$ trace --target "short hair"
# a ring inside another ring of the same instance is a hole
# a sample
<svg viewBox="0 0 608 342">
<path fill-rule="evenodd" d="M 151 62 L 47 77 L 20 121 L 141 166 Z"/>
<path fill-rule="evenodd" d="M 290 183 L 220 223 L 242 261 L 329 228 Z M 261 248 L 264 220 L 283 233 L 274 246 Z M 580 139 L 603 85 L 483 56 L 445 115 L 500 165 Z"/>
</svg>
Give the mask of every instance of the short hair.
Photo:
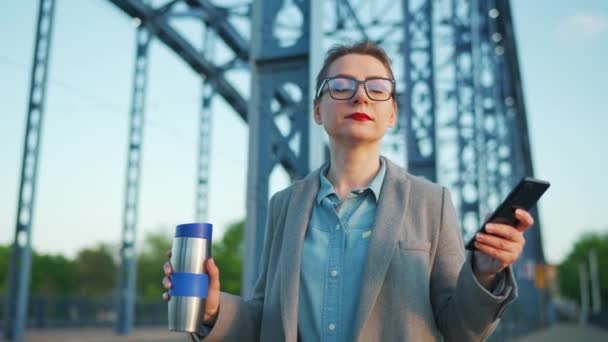
<svg viewBox="0 0 608 342">
<path fill-rule="evenodd" d="M 364 40 L 353 44 L 341 44 L 335 45 L 329 49 L 325 57 L 322 68 L 320 70 L 316 78 L 315 94 L 318 94 L 319 88 L 324 80 L 327 76 L 328 70 L 332 63 L 343 56 L 351 54 L 356 54 L 367 55 L 375 58 L 381 62 L 386 68 L 390 75 L 390 77 L 394 79 L 394 74 L 391 67 L 391 62 L 385 50 L 374 42 L 368 40 Z M 314 102 L 316 103 L 320 98 L 315 96 Z"/>
</svg>

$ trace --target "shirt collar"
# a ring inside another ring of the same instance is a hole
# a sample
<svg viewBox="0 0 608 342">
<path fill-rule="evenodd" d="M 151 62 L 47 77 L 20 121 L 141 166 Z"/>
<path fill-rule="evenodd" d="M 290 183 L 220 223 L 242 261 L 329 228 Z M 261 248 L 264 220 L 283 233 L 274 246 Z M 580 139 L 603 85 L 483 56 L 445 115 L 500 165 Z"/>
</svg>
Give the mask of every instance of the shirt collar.
<svg viewBox="0 0 608 342">
<path fill-rule="evenodd" d="M 320 185 L 318 193 L 316 198 L 317 204 L 320 204 L 323 199 L 328 196 L 335 193 L 333 186 L 326 176 L 325 176 L 329 168 L 330 163 L 326 163 L 321 169 L 319 174 L 320 180 Z M 362 190 L 370 189 L 375 196 L 376 201 L 378 201 L 380 195 L 381 189 L 386 172 L 386 164 L 382 157 L 380 160 L 380 170 L 367 187 Z"/>
</svg>

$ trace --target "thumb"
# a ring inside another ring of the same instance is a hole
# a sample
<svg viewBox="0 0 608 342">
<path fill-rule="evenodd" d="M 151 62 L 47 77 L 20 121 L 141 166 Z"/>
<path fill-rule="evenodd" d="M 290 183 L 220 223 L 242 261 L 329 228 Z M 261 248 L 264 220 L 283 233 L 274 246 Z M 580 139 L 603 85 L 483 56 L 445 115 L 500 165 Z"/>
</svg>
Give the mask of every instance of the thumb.
<svg viewBox="0 0 608 342">
<path fill-rule="evenodd" d="M 209 277 L 209 290 L 215 290 L 219 291 L 220 290 L 219 269 L 215 263 L 213 258 L 210 258 L 206 263 L 206 270 Z"/>
</svg>

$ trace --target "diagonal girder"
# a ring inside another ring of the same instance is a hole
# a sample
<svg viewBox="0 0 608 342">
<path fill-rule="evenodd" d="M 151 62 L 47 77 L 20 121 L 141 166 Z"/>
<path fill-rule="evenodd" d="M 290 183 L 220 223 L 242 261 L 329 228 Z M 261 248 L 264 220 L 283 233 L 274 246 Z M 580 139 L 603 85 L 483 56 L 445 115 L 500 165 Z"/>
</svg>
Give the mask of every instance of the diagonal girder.
<svg viewBox="0 0 608 342">
<path fill-rule="evenodd" d="M 163 16 L 159 16 L 153 8 L 136 0 L 109 0 L 116 6 L 132 17 L 137 18 L 152 31 L 154 35 L 176 53 L 197 73 L 205 75 L 212 85 L 217 93 L 225 99 L 227 103 L 233 107 L 235 111 L 243 120 L 247 121 L 248 117 L 247 112 L 248 107 L 247 102 L 241 95 L 224 76 L 221 68 L 215 65 L 208 60 L 178 32 L 169 25 L 167 21 Z M 230 24 L 226 23 L 222 27 Z"/>
<path fill-rule="evenodd" d="M 206 25 L 212 28 L 217 32 L 217 36 L 229 47 L 230 47 L 238 58 L 244 61 L 248 61 L 250 45 L 230 23 L 226 20 L 227 14 L 227 10 L 214 5 L 207 0 L 184 0 L 191 8 L 202 10 L 206 15 L 202 17 L 202 18 Z"/>
<path fill-rule="evenodd" d="M 168 12 L 168 8 L 155 9 L 137 0 L 109 0 L 116 6 L 132 17 L 137 18 L 150 29 L 152 33 L 188 63 L 194 71 L 206 76 L 216 93 L 223 97 L 243 120 L 248 121 L 248 103 L 224 76 L 225 66 L 215 65 L 207 59 L 178 32 L 169 25 L 164 15 Z M 227 10 L 216 6 L 205 0 L 184 0 L 191 8 L 203 11 L 205 15 L 201 16 L 204 23 L 216 31 L 216 33 L 234 52 L 237 60 L 248 62 L 249 56 L 249 44 L 226 19 Z M 287 170 L 295 170 L 297 163 L 295 154 L 286 149 L 279 161 Z M 272 133 L 276 141 L 285 141 L 276 127 Z M 288 94 L 284 93 L 279 95 L 284 103 L 293 103 Z"/>
</svg>

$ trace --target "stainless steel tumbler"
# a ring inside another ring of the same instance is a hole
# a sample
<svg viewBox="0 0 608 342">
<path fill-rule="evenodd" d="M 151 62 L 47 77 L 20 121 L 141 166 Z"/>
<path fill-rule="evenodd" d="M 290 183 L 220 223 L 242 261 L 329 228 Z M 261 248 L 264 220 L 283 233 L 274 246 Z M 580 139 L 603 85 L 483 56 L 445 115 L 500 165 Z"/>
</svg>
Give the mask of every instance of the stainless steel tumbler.
<svg viewBox="0 0 608 342">
<path fill-rule="evenodd" d="M 208 223 L 190 223 L 177 226 L 173 242 L 171 262 L 173 268 L 173 272 L 170 278 L 173 287 L 168 291 L 171 297 L 168 303 L 168 315 L 169 331 L 195 332 L 199 330 L 203 317 L 208 290 L 208 276 L 204 266 L 206 260 L 211 257 L 212 237 L 212 225 Z"/>
</svg>

